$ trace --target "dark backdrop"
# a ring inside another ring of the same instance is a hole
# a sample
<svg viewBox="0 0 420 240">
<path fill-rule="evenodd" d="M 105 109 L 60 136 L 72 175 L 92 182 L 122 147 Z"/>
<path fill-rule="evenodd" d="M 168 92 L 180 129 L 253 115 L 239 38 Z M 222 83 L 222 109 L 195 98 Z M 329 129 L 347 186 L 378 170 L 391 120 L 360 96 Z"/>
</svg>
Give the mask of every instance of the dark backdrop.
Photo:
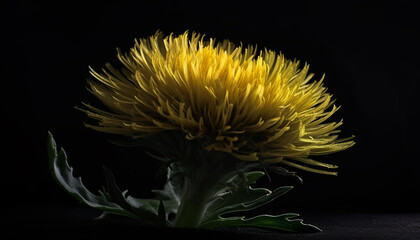
<svg viewBox="0 0 420 240">
<path fill-rule="evenodd" d="M 46 150 L 47 130 L 52 131 L 58 144 L 66 149 L 77 176 L 82 176 L 86 185 L 94 191 L 104 181 L 101 166 L 106 164 L 114 173 L 121 188 L 127 188 L 136 196 L 151 196 L 150 189 L 161 187 L 164 180 L 155 174 L 160 164 L 143 153 L 143 149 L 123 149 L 108 143 L 109 136 L 84 128 L 83 122 L 88 121 L 86 116 L 73 108 L 84 102 L 98 103 L 86 90 L 86 80 L 89 76 L 88 65 L 99 70 L 107 61 L 116 64 L 116 46 L 127 52 L 137 38 L 147 37 L 159 30 L 166 34 L 180 34 L 187 30 L 199 32 L 219 40 L 228 39 L 234 43 L 257 44 L 260 49 L 267 48 L 311 64 L 311 69 L 317 80 L 326 72 L 325 84 L 342 107 L 332 118 L 337 121 L 343 118 L 342 137 L 356 135 L 356 145 L 347 151 L 317 158 L 340 166 L 338 178 L 299 171 L 304 183 L 272 175 L 272 182 L 264 182 L 272 187 L 288 184 L 295 184 L 295 189 L 265 208 L 275 212 L 314 210 L 323 211 L 419 211 L 419 160 L 415 154 L 418 150 L 418 128 L 415 122 L 418 112 L 418 93 L 419 19 L 415 5 L 378 1 L 373 2 L 359 1 L 329 3 L 316 1 L 286 3 L 242 2 L 235 4 L 224 4 L 211 2 L 188 4 L 177 1 L 166 3 L 103 3 L 78 5 L 57 1 L 46 4 L 22 3 L 1 3 L 1 125 L 2 129 L 1 186 L 2 199 L 15 206 L 79 206 L 77 202 L 66 194 L 53 180 L 48 170 Z"/>
</svg>

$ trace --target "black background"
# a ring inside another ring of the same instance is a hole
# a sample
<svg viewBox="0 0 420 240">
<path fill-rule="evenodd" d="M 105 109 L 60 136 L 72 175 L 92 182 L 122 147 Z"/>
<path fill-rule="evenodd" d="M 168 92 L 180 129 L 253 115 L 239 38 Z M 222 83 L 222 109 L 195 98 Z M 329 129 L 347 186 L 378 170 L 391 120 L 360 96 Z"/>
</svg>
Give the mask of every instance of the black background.
<svg viewBox="0 0 420 240">
<path fill-rule="evenodd" d="M 311 70 L 317 80 L 326 72 L 325 85 L 337 99 L 336 103 L 342 107 L 333 118 L 336 122 L 343 118 L 342 137 L 355 135 L 356 145 L 351 149 L 316 159 L 339 165 L 339 177 L 319 175 L 300 171 L 304 184 L 294 180 L 273 176 L 271 182 L 264 180 L 270 188 L 292 183 L 296 188 L 264 209 L 276 213 L 310 211 L 324 211 L 411 212 L 420 210 L 418 142 L 418 100 L 419 16 L 414 5 L 385 1 L 321 2 L 317 1 L 241 2 L 234 4 L 207 2 L 185 3 L 178 1 L 163 3 L 158 2 L 75 4 L 58 1 L 46 4 L 24 3 L 1 3 L 1 121 L 2 133 L 1 182 L 2 200 L 13 206 L 79 206 L 77 202 L 65 193 L 53 180 L 48 170 L 46 150 L 47 131 L 52 131 L 59 146 L 64 146 L 77 176 L 82 176 L 86 185 L 93 191 L 99 188 L 104 180 L 101 166 L 106 165 L 113 171 L 121 188 L 128 188 L 133 195 L 144 197 L 152 196 L 149 189 L 161 187 L 164 179 L 156 175 L 159 163 L 144 154 L 142 149 L 124 149 L 108 143 L 109 136 L 84 128 L 83 123 L 90 120 L 75 108 L 83 102 L 98 103 L 86 90 L 86 79 L 90 77 L 87 66 L 99 69 L 108 61 L 117 65 L 116 46 L 127 52 L 136 39 L 150 36 L 160 29 L 165 34 L 181 34 L 186 30 L 195 31 L 220 40 L 227 39 L 235 43 L 257 44 L 260 49 L 267 48 L 311 64 Z"/>
</svg>

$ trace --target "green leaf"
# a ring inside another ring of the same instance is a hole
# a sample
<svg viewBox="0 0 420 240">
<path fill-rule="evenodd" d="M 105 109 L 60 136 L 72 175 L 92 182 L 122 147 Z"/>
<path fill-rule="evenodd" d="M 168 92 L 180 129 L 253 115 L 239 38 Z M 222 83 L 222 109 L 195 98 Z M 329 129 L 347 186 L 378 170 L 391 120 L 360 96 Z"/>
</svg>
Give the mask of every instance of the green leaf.
<svg viewBox="0 0 420 240">
<path fill-rule="evenodd" d="M 57 150 L 57 146 L 52 134 L 48 131 L 48 142 L 47 142 L 49 162 L 49 166 L 52 176 L 61 187 L 72 196 L 77 199 L 81 202 L 91 207 L 116 214 L 132 217 L 136 217 L 134 215 L 126 211 L 118 205 L 105 199 L 103 196 L 99 196 L 92 193 L 84 186 L 80 177 L 77 178 L 73 176 L 73 169 L 68 164 L 67 159 L 67 155 L 62 147 L 58 153 Z"/>
<path fill-rule="evenodd" d="M 239 176 L 235 179 L 232 182 L 233 187 L 230 188 L 230 192 L 225 193 L 211 203 L 208 207 L 205 215 L 201 221 L 199 227 L 206 228 L 210 228 L 226 226 L 247 226 L 267 228 L 290 232 L 311 232 L 320 231 L 320 229 L 312 225 L 307 224 L 303 224 L 302 220 L 298 219 L 291 220 L 290 218 L 299 216 L 296 214 L 284 214 L 275 216 L 269 215 L 261 215 L 246 219 L 243 217 L 223 217 L 223 215 L 230 213 L 248 211 L 257 208 L 270 202 L 294 188 L 291 186 L 285 186 L 277 188 L 275 191 L 271 192 L 270 190 L 263 188 L 252 188 L 250 185 L 256 182 L 259 178 L 263 176 L 265 172 L 257 171 L 244 173 L 244 178 Z"/>
<path fill-rule="evenodd" d="M 159 206 L 159 200 L 153 199 L 139 199 L 129 196 L 125 197 L 127 191 L 121 192 L 120 190 L 116 185 L 115 180 L 109 170 L 105 170 L 105 174 L 107 182 L 107 189 L 101 192 L 101 195 L 96 195 L 89 191 L 84 185 L 80 177 L 77 178 L 73 176 L 73 169 L 68 165 L 66 152 L 61 148 L 57 154 L 57 146 L 52 134 L 48 131 L 48 148 L 49 166 L 53 177 L 62 188 L 72 196 L 88 206 L 104 211 L 104 213 L 98 218 L 102 218 L 109 214 L 114 214 L 121 215 L 137 219 L 153 225 L 164 225 L 158 216 Z"/>
<path fill-rule="evenodd" d="M 166 226 L 166 220 L 161 214 L 165 217 L 164 207 L 162 201 L 157 200 L 153 199 L 140 199 L 129 196 L 125 197 L 127 191 L 122 192 L 118 187 L 116 183 L 115 179 L 111 172 L 105 167 L 103 167 L 106 179 L 106 195 L 108 200 L 116 203 L 128 212 L 132 213 L 145 222 L 152 225 L 158 225 Z"/>
<path fill-rule="evenodd" d="M 172 169 L 171 171 L 171 167 L 167 167 L 167 181 L 163 189 L 161 190 L 152 190 L 152 192 L 156 194 L 155 200 L 156 199 L 161 200 L 165 208 L 166 218 L 169 219 L 169 214 L 174 213 L 172 214 L 176 214 L 179 207 L 181 201 L 182 189 L 182 178 L 181 176 L 176 174 Z"/>
<path fill-rule="evenodd" d="M 286 193 L 292 189 L 294 187 L 290 186 L 284 186 L 278 188 L 272 192 L 250 203 L 246 203 L 242 205 L 238 205 L 236 208 L 232 208 L 228 211 L 230 212 L 247 211 L 252 210 L 268 203 L 272 201 L 278 197 Z"/>
<path fill-rule="evenodd" d="M 221 218 L 205 225 L 200 227 L 211 228 L 228 226 L 231 227 L 256 227 L 274 229 L 287 232 L 297 232 L 301 233 L 318 232 L 322 230 L 315 226 L 310 224 L 304 224 L 302 219 L 290 219 L 300 215 L 292 213 L 288 213 L 286 214 L 278 215 L 274 216 L 270 215 L 261 215 L 254 217 L 246 219 L 243 217 L 239 217 Z"/>
<path fill-rule="evenodd" d="M 264 175 L 264 172 L 258 171 L 248 172 L 244 174 L 246 183 L 245 182 L 245 187 L 241 181 L 244 181 L 240 178 L 237 178 L 237 180 L 241 180 L 235 184 L 238 186 L 229 190 L 231 191 L 227 193 L 218 198 L 210 204 L 202 221 L 204 223 L 208 221 L 212 221 L 219 218 L 219 216 L 225 214 L 234 212 L 247 211 L 254 209 L 268 203 L 272 201 L 278 197 L 284 194 L 293 188 L 292 186 L 287 186 L 281 187 L 272 192 L 270 190 L 263 188 L 252 188 L 250 185 L 254 183 L 261 177 Z"/>
</svg>

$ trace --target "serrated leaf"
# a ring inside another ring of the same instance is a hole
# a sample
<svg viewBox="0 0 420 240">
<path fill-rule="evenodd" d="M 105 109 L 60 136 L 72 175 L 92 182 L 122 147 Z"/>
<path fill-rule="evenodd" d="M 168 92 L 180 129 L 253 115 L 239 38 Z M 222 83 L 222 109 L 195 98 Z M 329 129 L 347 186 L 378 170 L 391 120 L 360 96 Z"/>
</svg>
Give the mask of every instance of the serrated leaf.
<svg viewBox="0 0 420 240">
<path fill-rule="evenodd" d="M 275 191 L 271 192 L 270 190 L 263 188 L 252 188 L 250 185 L 256 182 L 265 173 L 256 171 L 244 173 L 246 183 L 244 184 L 246 187 L 241 186 L 241 177 L 236 177 L 237 188 L 231 188 L 231 191 L 223 195 L 210 204 L 207 210 L 206 214 L 200 223 L 199 227 L 206 228 L 211 228 L 227 226 L 232 227 L 256 227 L 267 228 L 290 232 L 313 232 L 320 231 L 320 229 L 310 224 L 305 224 L 299 219 L 290 219 L 299 215 L 295 214 L 284 214 L 275 216 L 269 215 L 261 215 L 246 219 L 243 217 L 223 217 L 225 214 L 252 210 L 270 202 L 294 188 L 291 186 L 285 186 L 277 188 Z"/>
<path fill-rule="evenodd" d="M 48 131 L 48 138 L 47 145 L 49 161 L 49 166 L 52 176 L 61 187 L 72 196 L 77 199 L 81 202 L 91 207 L 108 212 L 120 215 L 137 218 L 136 216 L 120 207 L 119 205 L 109 201 L 103 196 L 99 196 L 94 194 L 87 189 L 82 182 L 81 177 L 73 177 L 73 169 L 68 164 L 67 159 L 67 155 L 62 147 L 58 153 L 57 150 L 57 146 L 52 134 Z"/>
<path fill-rule="evenodd" d="M 277 216 L 267 215 L 261 215 L 254 217 L 246 219 L 243 217 L 239 217 L 221 218 L 217 220 L 200 227 L 210 228 L 221 227 L 229 226 L 230 227 L 256 227 L 274 229 L 287 232 L 297 232 L 301 233 L 316 232 L 323 231 L 315 226 L 310 224 L 306 224 L 300 219 L 290 219 L 299 216 L 298 214 L 288 213 L 289 214 L 275 215 Z"/>
<path fill-rule="evenodd" d="M 85 187 L 80 177 L 77 178 L 73 176 L 73 169 L 68 165 L 66 152 L 61 147 L 60 152 L 57 153 L 57 145 L 50 131 L 48 134 L 48 146 L 49 166 L 53 177 L 62 188 L 72 196 L 88 206 L 104 211 L 104 213 L 97 218 L 101 219 L 110 214 L 122 215 L 140 220 L 144 223 L 162 226 L 162 225 L 166 226 L 166 222 L 161 220 L 158 216 L 159 206 L 160 201 L 155 199 L 139 199 L 128 196 L 126 198 L 126 191 L 122 192 L 120 190 L 117 186 L 114 178 L 111 172 L 105 168 L 105 175 L 107 182 L 107 188 L 99 192 L 102 194 L 98 195 L 94 194 Z"/>
<path fill-rule="evenodd" d="M 108 169 L 104 167 L 104 171 L 106 179 L 108 201 L 109 200 L 116 203 L 120 206 L 125 210 L 137 216 L 137 218 L 141 219 L 149 224 L 156 225 L 166 225 L 166 219 L 162 219 L 159 214 L 162 214 L 162 208 L 163 206 L 161 201 L 153 199 L 140 199 L 129 196 L 126 197 L 126 191 L 122 192 L 117 185 L 114 177 Z"/>
<path fill-rule="evenodd" d="M 202 221 L 204 225 L 204 223 L 215 220 L 219 219 L 221 215 L 234 212 L 247 211 L 251 210 L 266 204 L 272 201 L 276 198 L 284 194 L 293 188 L 292 186 L 287 186 L 281 187 L 272 192 L 270 190 L 263 188 L 252 188 L 250 185 L 256 182 L 260 177 L 264 175 L 264 172 L 258 171 L 254 171 L 252 172 L 248 172 L 244 174 L 246 183 L 244 187 L 239 181 L 238 187 L 230 189 L 231 191 L 223 195 L 214 201 L 210 204 Z"/>
<path fill-rule="evenodd" d="M 172 213 L 176 214 L 179 207 L 181 201 L 182 189 L 182 182 L 180 176 L 176 176 L 176 172 L 172 171 L 170 167 L 168 167 L 167 170 L 167 181 L 163 189 L 161 190 L 152 190 L 152 192 L 156 194 L 155 200 L 156 199 L 161 200 L 163 203 L 165 208 L 166 218 L 168 218 L 168 215 Z"/>
</svg>

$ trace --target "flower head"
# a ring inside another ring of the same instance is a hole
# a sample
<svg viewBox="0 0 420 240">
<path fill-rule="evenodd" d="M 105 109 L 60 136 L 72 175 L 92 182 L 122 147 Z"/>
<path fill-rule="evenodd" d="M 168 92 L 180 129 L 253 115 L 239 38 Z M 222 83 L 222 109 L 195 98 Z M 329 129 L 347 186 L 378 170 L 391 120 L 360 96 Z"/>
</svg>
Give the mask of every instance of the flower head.
<svg viewBox="0 0 420 240">
<path fill-rule="evenodd" d="M 134 47 L 127 53 L 118 50 L 118 58 L 123 65 L 122 69 L 117 69 L 108 64 L 101 74 L 91 69 L 91 73 L 95 79 L 88 82 L 92 93 L 108 107 L 108 112 L 86 104 L 88 116 L 99 121 L 99 125 L 87 125 L 89 127 L 102 132 L 126 135 L 135 138 L 143 138 L 168 131 L 179 131 L 186 140 L 200 140 L 205 143 L 204 150 L 226 152 L 240 160 L 279 163 L 309 171 L 327 174 L 336 174 L 313 167 L 337 168 L 336 166 L 319 162 L 308 158 L 312 155 L 323 155 L 343 150 L 355 145 L 351 138 L 338 139 L 338 128 L 343 122 L 326 122 L 339 108 L 333 104 L 332 96 L 323 85 L 323 77 L 317 81 L 311 81 L 313 74 L 308 73 L 309 67 L 306 63 L 301 69 L 299 61 L 288 60 L 282 55 L 269 50 L 258 51 L 253 47 L 236 46 L 227 40 L 220 43 L 211 38 L 207 40 L 199 34 L 185 32 L 181 35 L 164 37 L 162 33 L 158 32 L 147 39 L 136 40 Z"/>
</svg>

